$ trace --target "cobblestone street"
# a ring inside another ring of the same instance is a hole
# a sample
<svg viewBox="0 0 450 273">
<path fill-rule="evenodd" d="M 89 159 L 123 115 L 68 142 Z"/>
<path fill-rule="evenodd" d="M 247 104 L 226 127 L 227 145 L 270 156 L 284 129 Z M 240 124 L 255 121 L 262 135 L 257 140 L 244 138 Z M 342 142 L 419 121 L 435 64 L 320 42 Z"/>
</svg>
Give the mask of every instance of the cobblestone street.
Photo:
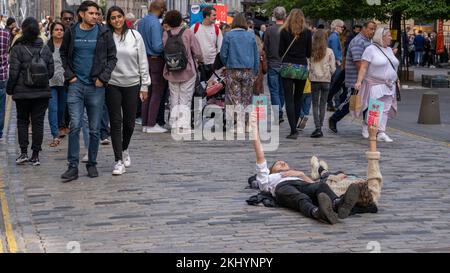
<svg viewBox="0 0 450 273">
<path fill-rule="evenodd" d="M 256 194 L 255 190 L 247 189 L 247 178 L 254 173 L 255 156 L 250 141 L 193 141 L 175 142 L 170 134 L 150 135 L 142 133 L 137 125 L 131 144 L 132 167 L 127 168 L 127 173 L 119 177 L 112 177 L 113 152 L 111 146 L 101 146 L 98 157 L 100 177 L 93 180 L 87 177 L 84 165 L 80 165 L 80 179 L 66 184 L 61 183 L 60 176 L 66 169 L 67 136 L 59 148 L 49 148 L 50 136 L 47 122 L 40 167 L 16 166 L 14 161 L 18 151 L 16 139 L 15 117 L 12 113 L 6 142 L 0 145 L 0 167 L 9 217 L 15 233 L 9 234 L 1 226 L 0 233 L 5 249 L 8 242 L 17 241 L 17 252 L 70 252 L 78 247 L 84 252 L 369 252 L 368 244 L 372 241 L 379 242 L 381 252 L 450 252 L 450 147 L 448 143 L 438 142 L 393 129 L 387 130 L 396 142 L 379 144 L 378 148 L 382 157 L 380 165 L 384 181 L 378 214 L 364 214 L 350 217 L 333 226 L 321 224 L 289 209 L 248 206 L 245 201 L 250 196 Z M 348 118 L 339 123 L 339 135 L 324 130 L 325 138 L 312 139 L 313 123 L 311 117 L 307 127 L 296 141 L 285 139 L 289 129 L 286 121 L 281 127 L 279 150 L 266 153 L 268 160 L 284 159 L 294 167 L 309 173 L 309 158 L 315 154 L 326 160 L 333 170 L 342 170 L 364 176 L 368 165 L 364 154 L 367 149 L 367 141 L 361 138 L 359 122 Z"/>
</svg>

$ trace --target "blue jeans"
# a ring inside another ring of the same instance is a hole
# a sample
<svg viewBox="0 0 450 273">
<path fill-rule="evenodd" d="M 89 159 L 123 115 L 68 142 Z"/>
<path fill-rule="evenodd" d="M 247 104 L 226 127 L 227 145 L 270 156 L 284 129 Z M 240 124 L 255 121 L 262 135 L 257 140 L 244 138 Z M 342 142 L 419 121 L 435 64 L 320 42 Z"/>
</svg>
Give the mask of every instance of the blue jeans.
<svg viewBox="0 0 450 273">
<path fill-rule="evenodd" d="M 85 109 L 83 111 L 82 127 L 83 139 L 85 149 L 88 150 L 89 148 L 89 123 L 87 113 Z"/>
<path fill-rule="evenodd" d="M 301 110 L 299 114 L 299 117 L 302 118 L 308 115 L 309 115 L 310 111 L 312 98 L 311 93 L 304 93 L 302 97 L 302 105 Z"/>
<path fill-rule="evenodd" d="M 72 167 L 77 168 L 79 163 L 80 141 L 80 131 L 83 126 L 83 122 L 84 108 L 86 108 L 89 126 L 89 142 L 88 155 L 89 159 L 87 165 L 90 166 L 94 166 L 97 164 L 96 160 L 99 146 L 100 136 L 100 127 L 103 110 L 103 106 L 105 102 L 105 87 L 98 88 L 93 85 L 86 85 L 77 80 L 75 83 L 69 85 L 67 102 L 70 116 L 70 128 L 69 139 L 68 156 L 69 166 Z"/>
<path fill-rule="evenodd" d="M 0 81 L 0 138 L 4 137 L 3 136 L 3 131 L 5 114 L 6 106 L 6 92 L 5 94 L 6 81 Z"/>
<path fill-rule="evenodd" d="M 269 67 L 267 76 L 268 80 L 268 87 L 270 91 L 271 97 L 271 104 L 274 105 L 278 105 L 279 107 L 279 118 L 281 119 L 283 115 L 284 98 L 284 94 L 282 81 L 281 76 L 279 70 L 274 69 Z"/>
<path fill-rule="evenodd" d="M 424 52 L 422 51 L 416 51 L 415 54 L 415 64 L 417 65 L 421 65 L 422 63 Z"/>
<path fill-rule="evenodd" d="M 51 97 L 49 101 L 48 120 L 53 138 L 57 138 L 59 135 L 59 128 L 64 127 L 64 115 L 67 102 L 67 93 L 64 86 L 55 86 L 51 88 Z"/>
</svg>

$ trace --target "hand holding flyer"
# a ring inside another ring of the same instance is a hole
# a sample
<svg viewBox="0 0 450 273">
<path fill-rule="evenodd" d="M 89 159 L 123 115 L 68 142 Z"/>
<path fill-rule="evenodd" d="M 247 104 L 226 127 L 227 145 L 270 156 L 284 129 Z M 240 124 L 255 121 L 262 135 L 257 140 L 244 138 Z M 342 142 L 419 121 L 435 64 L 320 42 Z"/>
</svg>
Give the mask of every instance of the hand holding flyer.
<svg viewBox="0 0 450 273">
<path fill-rule="evenodd" d="M 367 123 L 369 127 L 373 126 L 378 127 L 380 121 L 383 115 L 384 103 L 375 99 L 370 99 L 369 102 L 367 119 Z"/>
<path fill-rule="evenodd" d="M 253 103 L 255 111 L 256 109 L 257 117 L 258 121 L 267 121 L 267 101 L 268 101 L 266 96 L 254 96 L 253 99 Z"/>
</svg>

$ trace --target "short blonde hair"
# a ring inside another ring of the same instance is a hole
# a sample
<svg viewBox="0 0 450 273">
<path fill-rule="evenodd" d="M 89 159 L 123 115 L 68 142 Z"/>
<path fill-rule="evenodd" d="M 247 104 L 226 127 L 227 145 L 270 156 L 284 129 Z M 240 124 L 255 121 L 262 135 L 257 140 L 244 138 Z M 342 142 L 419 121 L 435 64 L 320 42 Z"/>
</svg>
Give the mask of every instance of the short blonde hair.
<svg viewBox="0 0 450 273">
<path fill-rule="evenodd" d="M 383 39 L 389 32 L 390 34 L 390 30 L 389 28 L 379 27 L 375 32 L 375 33 L 372 39 L 373 43 L 374 43 L 380 46 L 384 46 L 383 43 Z"/>
</svg>

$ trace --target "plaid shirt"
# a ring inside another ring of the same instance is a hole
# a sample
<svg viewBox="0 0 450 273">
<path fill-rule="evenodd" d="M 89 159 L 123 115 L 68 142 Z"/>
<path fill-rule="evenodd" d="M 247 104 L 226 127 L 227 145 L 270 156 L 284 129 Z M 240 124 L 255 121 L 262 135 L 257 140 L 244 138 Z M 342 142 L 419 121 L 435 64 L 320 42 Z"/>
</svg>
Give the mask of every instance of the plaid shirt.
<svg viewBox="0 0 450 273">
<path fill-rule="evenodd" d="M 0 81 L 6 81 L 8 77 L 8 66 L 9 68 L 8 59 L 8 48 L 10 36 L 9 32 L 3 29 L 0 29 Z"/>
</svg>

